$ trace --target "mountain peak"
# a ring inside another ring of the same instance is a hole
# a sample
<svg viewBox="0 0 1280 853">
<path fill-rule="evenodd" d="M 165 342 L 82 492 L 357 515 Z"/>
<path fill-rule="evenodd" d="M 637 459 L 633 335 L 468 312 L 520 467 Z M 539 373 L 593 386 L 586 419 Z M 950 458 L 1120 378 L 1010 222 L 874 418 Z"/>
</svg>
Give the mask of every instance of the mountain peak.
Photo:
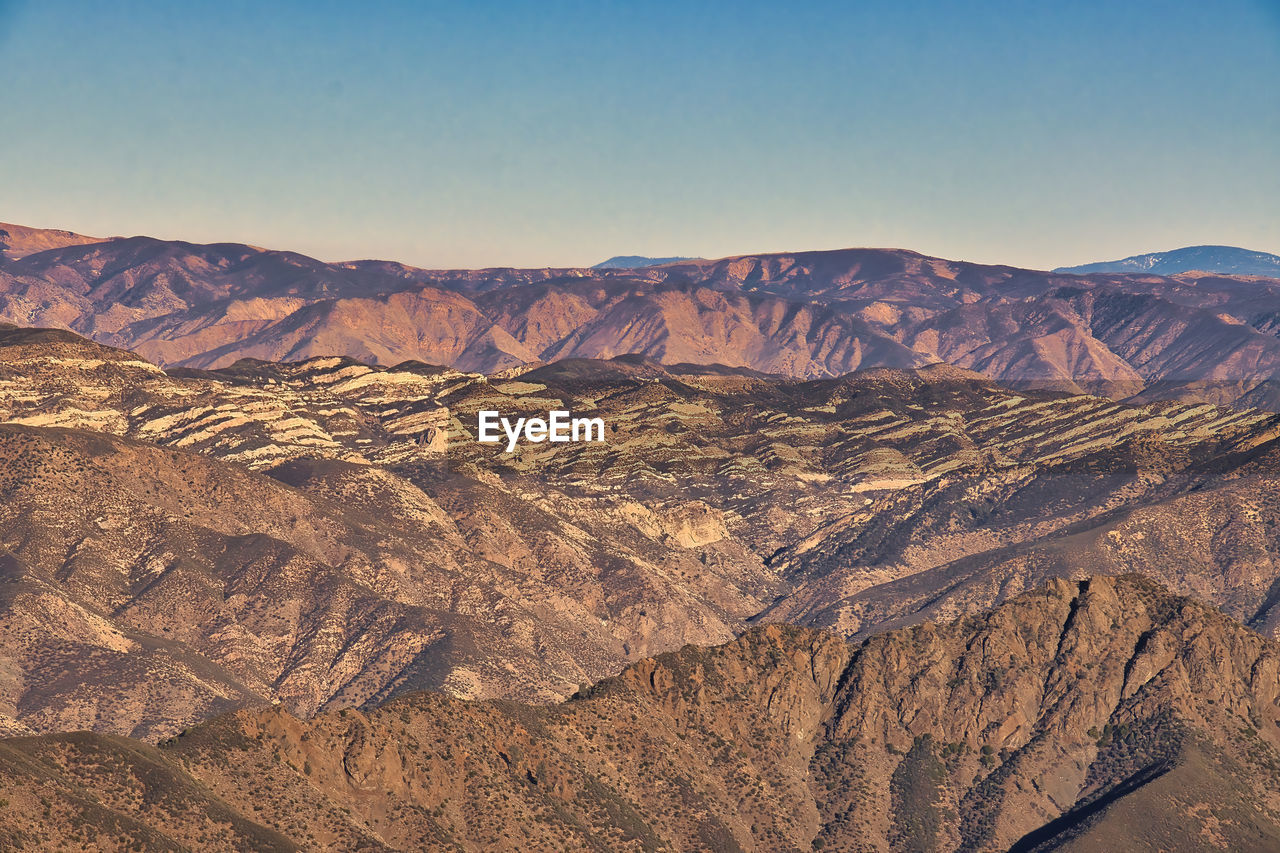
<svg viewBox="0 0 1280 853">
<path fill-rule="evenodd" d="M 1238 247 L 1215 245 L 1201 245 L 1131 256 L 1120 260 L 1100 262 L 1055 269 L 1057 273 L 1089 274 L 1098 273 L 1146 273 L 1165 276 L 1195 271 L 1235 275 L 1249 275 L 1280 277 L 1280 256 Z"/>
<path fill-rule="evenodd" d="M 614 256 L 591 267 L 593 269 L 603 270 L 612 269 L 630 269 L 650 267 L 690 260 L 698 260 L 695 258 L 683 256 L 662 257 L 634 256 Z"/>
</svg>

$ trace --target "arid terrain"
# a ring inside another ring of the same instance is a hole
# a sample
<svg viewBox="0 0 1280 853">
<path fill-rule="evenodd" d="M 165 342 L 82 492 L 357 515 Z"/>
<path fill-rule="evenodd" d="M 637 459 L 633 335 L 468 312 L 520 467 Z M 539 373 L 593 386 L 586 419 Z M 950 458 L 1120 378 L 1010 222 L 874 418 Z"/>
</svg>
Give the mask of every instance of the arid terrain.
<svg viewBox="0 0 1280 853">
<path fill-rule="evenodd" d="M 638 663 L 566 703 L 550 706 L 465 702 L 439 694 L 414 693 L 369 711 L 327 712 L 305 722 L 280 709 L 238 711 L 155 747 L 118 737 L 83 733 L 0 740 L 1 843 L 11 848 L 261 850 L 982 850 L 1275 850 L 1280 844 L 1280 647 L 1202 604 L 1172 596 L 1146 580 L 1128 578 L 1052 583 L 969 620 L 899 630 L 850 645 L 829 633 L 779 626 L 754 629 L 718 649 L 691 648 Z"/>
<path fill-rule="evenodd" d="M 1142 572 L 1276 636 L 1279 415 L 1171 402 L 1130 405 L 1064 392 L 1013 392 L 971 372 L 941 365 L 914 371 L 875 369 L 836 379 L 802 381 L 724 369 L 656 364 L 637 357 L 567 361 L 491 377 L 413 363 L 385 369 L 333 357 L 288 364 L 243 361 L 222 370 L 160 369 L 140 358 L 58 330 L 0 329 L 0 534 L 6 578 L 0 634 L 7 655 L 0 710 L 11 733 L 89 729 L 156 740 L 233 706 L 279 702 L 296 715 L 334 707 L 371 707 L 409 689 L 431 689 L 469 698 L 558 699 L 653 653 L 727 641 L 753 623 L 782 622 L 828 628 L 853 638 L 928 618 L 955 619 L 1057 578 Z M 517 414 L 562 409 L 603 418 L 607 442 L 521 445 L 515 453 L 474 441 L 478 409 Z"/>
<path fill-rule="evenodd" d="M 1279 279 L 1189 271 L 1168 276 L 1137 272 L 1073 275 L 945 260 L 896 249 L 853 249 L 683 261 L 642 268 L 425 270 L 385 261 L 323 262 L 295 253 L 234 244 L 203 245 L 138 237 L 107 240 L 0 223 L 0 319 L 23 326 L 65 327 L 104 344 L 130 349 L 163 366 L 226 367 L 243 357 L 282 362 L 338 354 L 385 367 L 412 360 L 487 373 L 533 363 L 638 353 L 660 363 L 718 363 L 799 378 L 833 377 L 868 367 L 912 368 L 943 361 L 1009 384 L 1095 393 L 1122 399 L 1138 395 L 1280 409 Z"/>
<path fill-rule="evenodd" d="M 0 847 L 7 849 L 336 850 L 1276 850 L 1280 838 L 1280 417 L 1272 393 L 1280 280 L 1203 273 L 1066 275 L 956 263 L 888 249 L 685 261 L 635 269 L 426 271 L 378 261 L 335 264 L 250 247 L 110 239 L 2 225 L 0 366 Z M 520 417 L 562 410 L 604 422 L 604 442 L 479 444 L 479 411 Z"/>
<path fill-rule="evenodd" d="M 1280 853 L 1280 3 L 834 3 L 830 2 L 0 3 L 0 175 L 0 852 L 7 853 Z"/>
</svg>

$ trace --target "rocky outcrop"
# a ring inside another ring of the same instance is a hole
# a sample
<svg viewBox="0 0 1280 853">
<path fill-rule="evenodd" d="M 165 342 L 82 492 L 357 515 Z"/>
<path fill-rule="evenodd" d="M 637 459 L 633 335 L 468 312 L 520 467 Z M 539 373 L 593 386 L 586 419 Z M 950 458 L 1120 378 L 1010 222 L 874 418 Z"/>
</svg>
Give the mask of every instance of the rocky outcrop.
<svg viewBox="0 0 1280 853">
<path fill-rule="evenodd" d="M 1056 583 L 1012 600 L 990 613 L 949 624 L 926 624 L 847 645 L 831 634 L 782 626 L 759 627 L 716 649 L 690 647 L 637 664 L 560 705 L 535 707 L 503 702 L 466 702 L 435 694 L 409 694 L 370 711 L 329 712 L 305 722 L 279 709 L 236 712 L 191 730 L 157 749 L 123 739 L 81 734 L 0 740 L 0 794 L 7 803 L 0 844 L 51 847 L 63 842 L 220 850 L 525 850 L 529 849 L 926 850 L 1094 849 L 1103 837 L 1131 849 L 1268 850 L 1280 842 L 1280 802 L 1273 792 L 1280 770 L 1280 648 L 1205 606 L 1170 595 L 1144 579 L 1127 577 Z"/>
</svg>

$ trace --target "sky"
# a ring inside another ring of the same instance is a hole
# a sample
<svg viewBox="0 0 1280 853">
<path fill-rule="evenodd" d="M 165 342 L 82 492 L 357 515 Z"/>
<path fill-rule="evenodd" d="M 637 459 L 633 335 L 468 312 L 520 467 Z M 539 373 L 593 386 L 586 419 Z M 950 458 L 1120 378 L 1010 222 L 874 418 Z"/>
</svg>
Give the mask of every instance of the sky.
<svg viewBox="0 0 1280 853">
<path fill-rule="evenodd" d="M 1197 244 L 1227 244 L 1280 253 L 1280 0 L 1077 2 L 907 0 L 851 2 L 525 0 L 450 2 L 83 2 L 0 0 L 0 220 L 102 236 L 141 234 L 197 242 L 235 241 L 302 252 L 326 260 L 386 258 L 429 267 L 588 265 L 617 254 L 704 256 L 860 246 L 896 246 L 954 259 L 1047 268 Z"/>
</svg>

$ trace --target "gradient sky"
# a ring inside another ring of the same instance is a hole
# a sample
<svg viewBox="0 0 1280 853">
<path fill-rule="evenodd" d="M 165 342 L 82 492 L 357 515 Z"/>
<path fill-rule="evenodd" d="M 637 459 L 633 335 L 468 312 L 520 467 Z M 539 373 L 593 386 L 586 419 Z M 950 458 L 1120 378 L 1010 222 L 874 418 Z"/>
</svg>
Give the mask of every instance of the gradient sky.
<svg viewBox="0 0 1280 853">
<path fill-rule="evenodd" d="M 720 256 L 748 252 L 891 245 L 951 258 L 1052 267 L 1208 242 L 1280 252 L 1280 2 L 1273 0 L 1054 2 L 697 2 L 274 2 L 0 2 L 0 220 L 100 235 L 138 234 L 203 242 L 230 240 L 299 251 L 329 260 L 382 256 L 423 266 L 582 265 L 616 254 Z"/>
</svg>

